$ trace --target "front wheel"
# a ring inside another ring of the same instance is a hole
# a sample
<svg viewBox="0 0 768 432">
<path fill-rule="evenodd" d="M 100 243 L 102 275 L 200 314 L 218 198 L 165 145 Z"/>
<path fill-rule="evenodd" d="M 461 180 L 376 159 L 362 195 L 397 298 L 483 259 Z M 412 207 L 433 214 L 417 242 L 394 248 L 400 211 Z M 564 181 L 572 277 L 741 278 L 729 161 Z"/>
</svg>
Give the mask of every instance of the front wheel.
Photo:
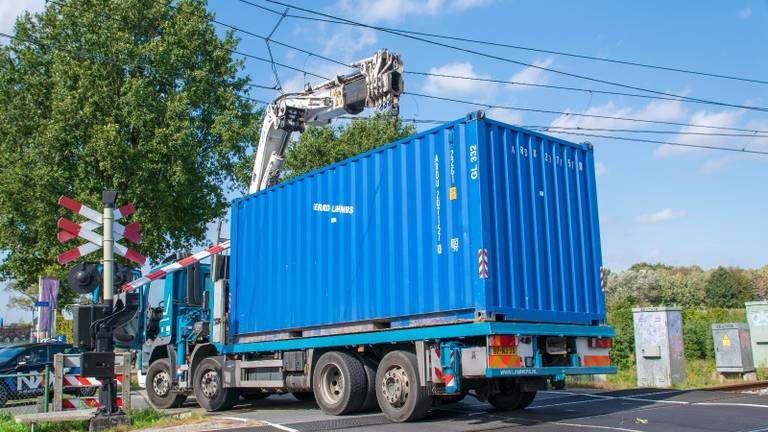
<svg viewBox="0 0 768 432">
<path fill-rule="evenodd" d="M 200 362 L 195 371 L 193 384 L 195 397 L 199 405 L 206 410 L 210 412 L 224 410 L 228 409 L 235 405 L 239 397 L 239 391 L 235 388 L 225 388 L 223 385 L 223 379 L 221 366 L 218 362 L 211 358 L 207 358 Z"/>
<path fill-rule="evenodd" d="M 433 400 L 427 387 L 422 387 L 417 372 L 417 362 L 415 354 L 405 351 L 393 351 L 384 356 L 377 368 L 376 381 L 376 392 L 378 403 L 384 415 L 393 422 L 406 422 L 418 420 L 424 417 L 431 407 Z"/>
<path fill-rule="evenodd" d="M 160 359 L 152 363 L 149 368 L 147 373 L 146 390 L 150 401 L 153 407 L 160 409 L 177 408 L 181 406 L 188 396 L 173 392 L 173 385 L 170 364 L 168 359 Z"/>
</svg>

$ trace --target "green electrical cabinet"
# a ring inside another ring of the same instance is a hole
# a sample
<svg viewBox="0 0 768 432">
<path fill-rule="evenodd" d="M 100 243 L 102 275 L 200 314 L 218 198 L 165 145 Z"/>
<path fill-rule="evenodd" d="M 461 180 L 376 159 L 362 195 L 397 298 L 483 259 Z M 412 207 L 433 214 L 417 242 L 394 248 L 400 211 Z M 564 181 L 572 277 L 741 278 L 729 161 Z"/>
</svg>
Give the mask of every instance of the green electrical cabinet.
<svg viewBox="0 0 768 432">
<path fill-rule="evenodd" d="M 768 301 L 745 302 L 747 319 L 749 326 L 751 339 L 754 364 L 757 368 L 764 367 L 768 367 Z"/>
</svg>

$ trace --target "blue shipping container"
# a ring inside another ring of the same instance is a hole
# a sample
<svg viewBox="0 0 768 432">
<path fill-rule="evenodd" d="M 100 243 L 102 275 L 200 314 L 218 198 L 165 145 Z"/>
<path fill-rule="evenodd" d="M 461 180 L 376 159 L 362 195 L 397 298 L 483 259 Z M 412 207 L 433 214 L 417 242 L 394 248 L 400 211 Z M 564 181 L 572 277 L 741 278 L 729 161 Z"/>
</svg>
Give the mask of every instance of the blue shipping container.
<svg viewBox="0 0 768 432">
<path fill-rule="evenodd" d="M 601 280 L 601 260 L 593 152 L 590 144 L 576 144 L 484 118 L 483 113 L 473 113 L 463 118 L 324 168 L 235 201 L 232 208 L 231 295 L 230 333 L 235 342 L 261 335 L 281 336 L 282 332 L 343 326 L 351 330 L 375 323 L 381 328 L 431 324 L 467 320 L 496 320 L 587 324 L 604 323 L 605 311 Z"/>
</svg>

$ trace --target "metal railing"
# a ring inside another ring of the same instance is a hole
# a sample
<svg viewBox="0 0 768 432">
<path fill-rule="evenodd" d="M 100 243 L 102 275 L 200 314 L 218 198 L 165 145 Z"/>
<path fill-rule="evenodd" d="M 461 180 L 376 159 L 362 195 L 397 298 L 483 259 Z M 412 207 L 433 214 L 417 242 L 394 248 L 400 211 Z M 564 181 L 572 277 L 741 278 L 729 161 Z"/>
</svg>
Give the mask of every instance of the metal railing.
<svg viewBox="0 0 768 432">
<path fill-rule="evenodd" d="M 0 413 L 4 413 L 12 415 L 21 414 L 27 414 L 43 412 L 48 412 L 50 408 L 49 403 L 51 399 L 52 390 L 51 381 L 51 370 L 50 366 L 46 366 L 42 371 L 35 372 L 0 374 Z"/>
</svg>

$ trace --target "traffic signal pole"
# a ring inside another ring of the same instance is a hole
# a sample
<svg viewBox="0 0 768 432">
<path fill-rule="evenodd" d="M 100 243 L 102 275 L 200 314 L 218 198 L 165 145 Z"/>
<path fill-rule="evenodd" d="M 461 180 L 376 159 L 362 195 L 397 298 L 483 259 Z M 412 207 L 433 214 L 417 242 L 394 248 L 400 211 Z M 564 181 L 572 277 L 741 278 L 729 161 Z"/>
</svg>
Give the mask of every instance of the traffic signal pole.
<svg viewBox="0 0 768 432">
<path fill-rule="evenodd" d="M 114 222 L 114 210 L 117 193 L 113 191 L 103 191 L 102 196 L 103 211 L 102 215 L 103 239 L 102 283 L 103 293 L 103 303 L 106 307 L 108 316 L 113 314 L 114 283 L 113 279 L 114 267 L 114 238 L 113 234 Z M 129 424 L 129 420 L 117 405 L 117 389 L 113 370 L 110 376 L 98 377 L 101 382 L 99 397 L 99 408 L 91 422 L 89 430 L 94 431 L 103 431 L 122 424 Z M 96 353 L 110 353 L 112 369 L 114 365 L 114 343 L 112 335 L 113 328 L 111 324 L 97 326 L 96 345 Z"/>
</svg>

